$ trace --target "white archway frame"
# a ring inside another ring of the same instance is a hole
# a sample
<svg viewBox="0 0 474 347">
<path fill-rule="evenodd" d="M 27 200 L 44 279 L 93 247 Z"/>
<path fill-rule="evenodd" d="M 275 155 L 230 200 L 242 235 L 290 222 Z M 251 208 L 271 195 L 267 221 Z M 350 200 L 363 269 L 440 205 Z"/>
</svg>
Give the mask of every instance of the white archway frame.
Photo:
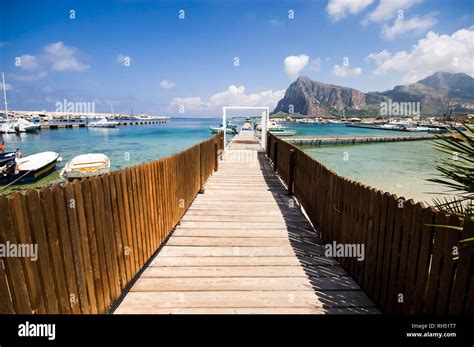
<svg viewBox="0 0 474 347">
<path fill-rule="evenodd" d="M 243 109 L 252 110 L 262 110 L 261 117 L 261 142 L 262 146 L 266 151 L 267 133 L 267 124 L 269 117 L 269 107 L 257 107 L 237 106 L 224 106 L 223 109 L 223 124 L 224 129 L 226 126 L 227 110 L 245 110 Z M 224 152 L 226 149 L 226 131 L 223 131 L 224 135 Z"/>
</svg>

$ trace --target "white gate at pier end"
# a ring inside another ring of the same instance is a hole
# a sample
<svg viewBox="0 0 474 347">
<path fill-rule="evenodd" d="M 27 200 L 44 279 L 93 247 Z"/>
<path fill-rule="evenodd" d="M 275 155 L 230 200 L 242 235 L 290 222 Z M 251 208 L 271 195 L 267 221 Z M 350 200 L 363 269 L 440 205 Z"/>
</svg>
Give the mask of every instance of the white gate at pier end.
<svg viewBox="0 0 474 347">
<path fill-rule="evenodd" d="M 262 110 L 261 117 L 261 143 L 264 150 L 266 150 L 267 143 L 267 124 L 269 117 L 269 107 L 257 107 L 235 106 L 224 106 L 223 109 L 223 121 L 222 123 L 225 130 L 226 129 L 227 117 L 227 110 Z M 224 129 L 223 133 L 224 143 L 224 152 L 227 148 L 227 139 L 226 132 Z"/>
</svg>

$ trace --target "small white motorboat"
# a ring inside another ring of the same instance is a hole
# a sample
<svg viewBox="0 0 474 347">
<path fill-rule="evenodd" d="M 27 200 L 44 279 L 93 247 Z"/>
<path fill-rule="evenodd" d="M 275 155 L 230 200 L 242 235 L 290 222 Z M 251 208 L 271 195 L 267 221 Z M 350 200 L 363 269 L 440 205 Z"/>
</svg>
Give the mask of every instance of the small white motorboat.
<svg viewBox="0 0 474 347">
<path fill-rule="evenodd" d="M 44 177 L 54 171 L 56 164 L 62 160 L 58 153 L 50 151 L 43 152 L 24 157 L 18 157 L 13 161 L 8 163 L 0 172 L 0 181 L 7 182 L 15 181 L 19 183 L 32 182 Z"/>
<path fill-rule="evenodd" d="M 296 135 L 296 131 L 294 130 L 276 130 L 278 131 L 273 130 L 269 130 L 269 132 L 276 136 L 292 136 Z"/>
<path fill-rule="evenodd" d="M 274 121 L 271 121 L 267 122 L 267 131 L 282 131 L 287 129 L 288 127 L 280 125 Z M 256 129 L 257 130 L 261 131 L 261 124 L 257 124 Z"/>
<path fill-rule="evenodd" d="M 6 133 L 5 134 L 11 133 L 15 133 L 15 128 L 13 123 L 9 122 L 3 122 L 5 123 L 0 123 L 0 134 Z"/>
<path fill-rule="evenodd" d="M 212 133 L 216 133 L 223 132 L 225 130 L 227 134 L 236 134 L 237 132 L 238 131 L 234 128 L 225 128 L 221 126 L 222 127 L 209 127 L 209 128 Z"/>
<path fill-rule="evenodd" d="M 110 172 L 110 160 L 105 154 L 97 153 L 89 153 L 74 157 L 70 162 L 68 162 L 59 175 L 69 180 L 80 179 L 86 177 L 96 176 Z"/>
<path fill-rule="evenodd" d="M 422 132 L 428 132 L 429 128 L 425 126 L 417 126 L 415 129 L 415 131 Z"/>
<path fill-rule="evenodd" d="M 14 124 L 13 125 L 14 129 L 16 133 L 33 132 L 38 132 L 36 131 L 40 130 L 40 125 L 38 124 L 33 123 L 22 118 L 18 118 Z"/>
<path fill-rule="evenodd" d="M 113 128 L 118 126 L 119 124 L 119 122 L 114 121 L 110 121 L 106 118 L 104 118 L 98 121 L 88 123 L 88 127 L 108 128 Z"/>
</svg>

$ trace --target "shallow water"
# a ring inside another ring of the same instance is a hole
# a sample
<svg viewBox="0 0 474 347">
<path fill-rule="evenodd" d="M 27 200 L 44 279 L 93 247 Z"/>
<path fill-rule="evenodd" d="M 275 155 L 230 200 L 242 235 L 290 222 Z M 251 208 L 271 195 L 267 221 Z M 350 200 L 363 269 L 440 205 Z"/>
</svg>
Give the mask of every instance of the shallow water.
<svg viewBox="0 0 474 347">
<path fill-rule="evenodd" d="M 383 191 L 391 193 L 403 198 L 432 203 L 433 199 L 442 195 L 447 189 L 443 186 L 425 180 L 433 177 L 437 174 L 435 160 L 440 154 L 432 146 L 433 141 L 416 141 L 414 142 L 398 142 L 312 147 L 301 147 L 305 152 L 342 176 L 358 181 Z"/>
</svg>

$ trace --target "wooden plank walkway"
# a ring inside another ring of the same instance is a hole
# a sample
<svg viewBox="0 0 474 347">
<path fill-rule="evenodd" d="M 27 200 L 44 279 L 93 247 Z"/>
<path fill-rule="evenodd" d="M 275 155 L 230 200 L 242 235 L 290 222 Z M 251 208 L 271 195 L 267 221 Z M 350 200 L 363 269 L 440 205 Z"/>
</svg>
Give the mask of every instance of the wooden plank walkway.
<svg viewBox="0 0 474 347">
<path fill-rule="evenodd" d="M 324 247 L 298 206 L 293 203 L 285 188 L 273 171 L 260 145 L 253 132 L 242 132 L 234 138 L 219 165 L 219 171 L 212 176 L 206 184 L 204 193 L 198 195 L 171 237 L 148 267 L 144 271 L 114 312 L 118 314 L 143 313 L 175 314 L 180 313 L 336 313 L 380 313 L 374 304 L 359 287 L 333 259 L 324 256 Z"/>
</svg>

